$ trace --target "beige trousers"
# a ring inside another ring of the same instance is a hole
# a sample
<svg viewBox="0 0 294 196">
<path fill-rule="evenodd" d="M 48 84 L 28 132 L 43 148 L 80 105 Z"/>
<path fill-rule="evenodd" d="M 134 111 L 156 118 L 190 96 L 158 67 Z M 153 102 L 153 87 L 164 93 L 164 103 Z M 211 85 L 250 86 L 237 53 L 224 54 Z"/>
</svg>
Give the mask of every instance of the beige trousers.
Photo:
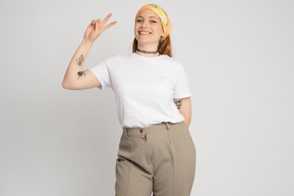
<svg viewBox="0 0 294 196">
<path fill-rule="evenodd" d="M 151 196 L 153 191 L 153 196 L 190 196 L 194 180 L 196 165 L 196 149 L 188 128 L 184 121 L 183 122 L 175 123 L 164 122 L 143 128 L 123 128 L 121 139 L 119 144 L 118 157 L 116 160 L 116 173 L 115 196 Z"/>
</svg>

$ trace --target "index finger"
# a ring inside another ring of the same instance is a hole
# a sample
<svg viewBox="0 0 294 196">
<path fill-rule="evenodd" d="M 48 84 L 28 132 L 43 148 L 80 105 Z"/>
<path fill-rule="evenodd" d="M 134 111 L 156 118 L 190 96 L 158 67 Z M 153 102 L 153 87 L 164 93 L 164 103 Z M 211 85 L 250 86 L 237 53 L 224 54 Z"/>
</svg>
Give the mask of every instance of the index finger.
<svg viewBox="0 0 294 196">
<path fill-rule="evenodd" d="M 104 29 L 102 29 L 103 31 L 109 28 L 118 22 L 116 21 L 113 22 L 109 24 L 102 28 Z"/>
</svg>

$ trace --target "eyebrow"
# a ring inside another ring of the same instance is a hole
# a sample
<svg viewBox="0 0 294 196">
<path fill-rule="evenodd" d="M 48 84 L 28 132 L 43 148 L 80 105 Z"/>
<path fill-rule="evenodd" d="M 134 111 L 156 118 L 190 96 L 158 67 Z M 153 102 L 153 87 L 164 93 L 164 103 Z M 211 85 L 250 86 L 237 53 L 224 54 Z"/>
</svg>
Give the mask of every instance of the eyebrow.
<svg viewBox="0 0 294 196">
<path fill-rule="evenodd" d="M 153 16 L 149 16 L 149 18 L 155 18 L 155 19 L 157 18 Z M 137 18 L 141 17 L 144 18 L 142 16 L 138 16 Z"/>
</svg>

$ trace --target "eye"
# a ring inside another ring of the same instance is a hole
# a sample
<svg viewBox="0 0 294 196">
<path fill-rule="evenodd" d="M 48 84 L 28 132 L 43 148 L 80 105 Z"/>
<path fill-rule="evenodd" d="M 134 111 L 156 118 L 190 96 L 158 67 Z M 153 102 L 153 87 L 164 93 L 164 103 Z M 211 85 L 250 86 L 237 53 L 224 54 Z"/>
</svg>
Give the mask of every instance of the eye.
<svg viewBox="0 0 294 196">
<path fill-rule="evenodd" d="M 141 22 L 143 20 L 137 20 L 137 22 Z M 156 23 L 158 22 L 155 21 L 150 21 Z"/>
</svg>

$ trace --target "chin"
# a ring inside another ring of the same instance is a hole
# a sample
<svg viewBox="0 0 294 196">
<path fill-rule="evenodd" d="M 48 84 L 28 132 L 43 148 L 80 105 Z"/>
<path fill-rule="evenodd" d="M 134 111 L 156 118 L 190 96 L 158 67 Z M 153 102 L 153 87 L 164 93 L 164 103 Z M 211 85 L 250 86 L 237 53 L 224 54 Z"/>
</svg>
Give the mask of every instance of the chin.
<svg viewBox="0 0 294 196">
<path fill-rule="evenodd" d="M 138 42 L 146 43 L 149 42 L 147 43 L 155 42 L 153 43 L 157 42 L 156 43 L 158 42 L 156 40 L 148 39 L 144 39 L 136 38 Z"/>
</svg>

